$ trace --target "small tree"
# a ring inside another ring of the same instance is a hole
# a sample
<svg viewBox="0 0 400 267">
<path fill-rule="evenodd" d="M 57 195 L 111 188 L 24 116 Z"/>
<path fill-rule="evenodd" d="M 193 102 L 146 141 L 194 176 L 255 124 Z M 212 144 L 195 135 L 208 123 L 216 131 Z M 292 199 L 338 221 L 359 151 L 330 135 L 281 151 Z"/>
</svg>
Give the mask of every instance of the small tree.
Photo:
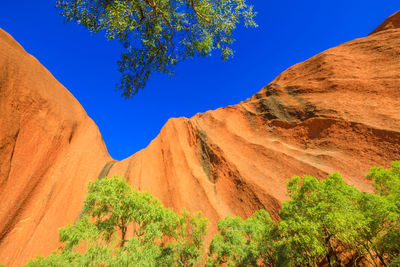
<svg viewBox="0 0 400 267">
<path fill-rule="evenodd" d="M 64 245 L 59 252 L 55 252 L 48 258 L 38 258 L 27 265 L 30 266 L 47 266 L 57 262 L 57 266 L 85 266 L 89 265 L 114 266 L 191 266 L 197 263 L 202 257 L 203 245 L 203 239 L 207 232 L 208 219 L 202 217 L 200 213 L 192 215 L 186 211 L 179 215 L 164 207 L 159 200 L 153 198 L 150 194 L 133 190 L 123 178 L 114 177 L 112 178 L 105 178 L 89 184 L 89 190 L 84 205 L 84 216 L 73 225 L 59 230 L 60 238 Z"/>
<path fill-rule="evenodd" d="M 181 213 L 179 226 L 177 229 L 180 237 L 177 241 L 175 248 L 179 257 L 178 261 L 181 265 L 186 266 L 192 266 L 199 262 L 203 255 L 204 245 L 204 238 L 207 233 L 208 218 L 202 217 L 202 213 L 198 212 L 194 214 L 185 211 Z"/>
<path fill-rule="evenodd" d="M 327 261 L 330 266 L 335 266 L 340 264 L 339 252 L 340 248 L 344 249 L 351 253 L 355 241 L 358 237 L 358 233 L 364 227 L 363 216 L 357 204 L 362 194 L 355 188 L 346 184 L 339 173 L 329 175 L 327 179 L 320 181 L 311 176 L 297 177 L 292 178 L 288 184 L 288 193 L 292 200 L 284 202 L 282 211 L 280 213 L 282 220 L 279 225 L 283 235 L 281 240 L 288 245 L 286 256 L 291 259 L 294 265 L 310 266 L 315 265 L 323 259 Z"/>
<path fill-rule="evenodd" d="M 365 194 L 364 198 L 361 205 L 367 224 L 367 228 L 361 233 L 363 236 L 362 245 L 372 258 L 377 257 L 384 266 L 390 265 L 395 267 L 400 261 L 400 161 L 391 162 L 392 168 L 386 169 L 382 167 L 372 167 L 366 178 L 372 180 L 377 194 Z"/>
<path fill-rule="evenodd" d="M 275 260 L 275 240 L 279 236 L 277 226 L 271 219 L 267 211 L 263 210 L 259 210 L 251 217 L 245 220 L 239 217 L 228 217 L 218 222 L 218 230 L 221 232 L 213 237 L 208 253 L 209 257 L 206 266 L 219 266 L 222 264 L 227 264 L 227 266 L 270 266 L 274 264 Z"/>
</svg>

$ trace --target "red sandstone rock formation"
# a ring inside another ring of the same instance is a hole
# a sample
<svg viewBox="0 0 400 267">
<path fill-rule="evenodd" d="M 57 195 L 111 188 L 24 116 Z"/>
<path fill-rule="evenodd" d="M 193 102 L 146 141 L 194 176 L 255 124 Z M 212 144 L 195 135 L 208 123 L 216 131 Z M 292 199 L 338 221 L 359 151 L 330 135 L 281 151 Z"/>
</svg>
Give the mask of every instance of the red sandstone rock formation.
<svg viewBox="0 0 400 267">
<path fill-rule="evenodd" d="M 87 115 L 76 99 L 33 57 L 27 53 L 11 36 L 0 29 L 0 204 L 0 263 L 12 266 L 20 266 L 38 253 L 46 254 L 58 247 L 58 234 L 56 229 L 74 221 L 80 212 L 85 195 L 87 182 L 96 178 L 105 163 L 111 159 L 108 154 L 97 127 Z"/>
<path fill-rule="evenodd" d="M 341 171 L 346 181 L 368 192 L 372 188 L 364 176 L 372 165 L 388 166 L 389 162 L 400 159 L 400 28 L 398 11 L 366 38 L 357 39 L 328 50 L 288 69 L 253 97 L 236 105 L 199 114 L 190 119 L 180 118 L 169 120 L 158 136 L 147 148 L 120 162 L 111 161 L 97 128 L 71 94 L 50 75 L 33 57 L 29 55 L 6 33 L 0 32 L 0 198 L 0 262 L 12 266 L 21 266 L 28 259 L 39 253 L 47 255 L 57 247 L 57 228 L 75 220 L 79 214 L 88 181 L 107 175 L 122 175 L 137 189 L 149 191 L 166 205 L 175 209 L 202 210 L 211 221 L 211 233 L 215 232 L 215 222 L 227 214 L 246 216 L 261 208 L 267 209 L 275 218 L 283 200 L 287 199 L 285 182 L 294 175 L 310 174 L 322 178 L 334 171 Z"/>
</svg>

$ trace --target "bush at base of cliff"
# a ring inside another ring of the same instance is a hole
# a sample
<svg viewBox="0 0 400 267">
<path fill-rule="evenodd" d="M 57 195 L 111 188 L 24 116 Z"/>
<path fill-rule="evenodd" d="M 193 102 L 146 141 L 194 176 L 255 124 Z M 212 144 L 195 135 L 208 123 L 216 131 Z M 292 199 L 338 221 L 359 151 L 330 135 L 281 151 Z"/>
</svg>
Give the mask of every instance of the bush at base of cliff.
<svg viewBox="0 0 400 267">
<path fill-rule="evenodd" d="M 219 233 L 212 240 L 209 250 L 207 266 L 219 266 L 223 264 L 230 266 L 316 266 L 320 265 L 337 266 L 400 266 L 400 162 L 392 162 L 392 168 L 373 167 L 367 177 L 372 180 L 376 189 L 376 194 L 361 192 L 356 188 L 346 184 L 340 174 L 335 173 L 320 181 L 312 176 L 294 177 L 288 182 L 287 189 L 291 199 L 283 203 L 283 207 L 279 214 L 281 218 L 280 222 L 273 223 L 266 211 L 259 211 L 246 220 L 236 217 L 228 217 L 220 221 L 218 225 Z"/>
<path fill-rule="evenodd" d="M 275 242 L 279 236 L 277 225 L 271 219 L 267 211 L 263 210 L 259 210 L 251 217 L 245 220 L 239 217 L 231 217 L 229 216 L 224 219 L 219 221 L 218 226 L 220 233 L 214 236 L 210 245 L 209 252 L 209 256 L 205 266 L 219 266 L 224 263 L 228 266 L 257 266 L 255 265 L 267 266 L 271 265 L 275 260 Z"/>
<path fill-rule="evenodd" d="M 159 200 L 153 198 L 150 194 L 133 190 L 123 178 L 115 177 L 98 180 L 90 184 L 87 198 L 84 204 L 83 217 L 71 226 L 59 229 L 60 241 L 64 243 L 60 249 L 47 258 L 38 257 L 28 263 L 27 266 L 191 266 L 201 261 L 203 249 L 203 239 L 207 231 L 208 220 L 199 213 L 193 215 L 187 212 L 183 212 L 179 215 L 164 207 Z"/>
</svg>

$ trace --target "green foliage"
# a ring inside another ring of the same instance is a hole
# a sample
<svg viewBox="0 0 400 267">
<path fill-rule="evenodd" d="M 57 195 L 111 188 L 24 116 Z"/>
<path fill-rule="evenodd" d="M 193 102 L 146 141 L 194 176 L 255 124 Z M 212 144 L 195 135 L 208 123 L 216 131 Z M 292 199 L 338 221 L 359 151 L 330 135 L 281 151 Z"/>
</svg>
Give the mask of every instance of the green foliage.
<svg viewBox="0 0 400 267">
<path fill-rule="evenodd" d="M 89 190 L 84 206 L 84 216 L 73 225 L 59 229 L 60 240 L 64 245 L 59 251 L 46 258 L 39 257 L 30 262 L 27 266 L 92 266 L 96 265 L 107 266 L 193 266 L 202 258 L 203 244 L 203 239 L 207 232 L 208 220 L 199 213 L 193 215 L 185 211 L 180 215 L 164 207 L 159 200 L 153 198 L 150 194 L 133 190 L 123 178 L 114 177 L 99 180 L 89 184 Z"/>
<path fill-rule="evenodd" d="M 199 262 L 203 255 L 204 243 L 204 238 L 207 233 L 208 219 L 202 216 L 201 211 L 193 215 L 186 211 L 182 212 L 178 229 L 178 234 L 181 238 L 177 239 L 177 244 L 176 242 L 175 248 L 179 257 L 179 263 L 188 266 L 192 266 Z"/>
<path fill-rule="evenodd" d="M 116 231 L 121 231 L 121 247 L 123 247 L 126 241 L 125 239 L 128 225 L 134 223 L 134 236 L 145 239 L 152 239 L 161 238 L 163 235 L 172 236 L 172 232 L 177 227 L 179 218 L 172 210 L 164 208 L 159 200 L 153 198 L 150 194 L 132 190 L 125 180 L 121 178 L 115 177 L 111 179 L 102 179 L 89 185 L 89 193 L 84 204 L 84 213 L 93 217 L 96 227 L 104 236 L 108 241 Z"/>
<path fill-rule="evenodd" d="M 236 217 L 228 217 L 220 221 L 218 226 L 219 233 L 213 237 L 209 250 L 208 266 L 218 266 L 224 263 L 229 266 L 314 266 L 327 264 L 331 266 L 342 266 L 347 263 L 357 267 L 368 261 L 370 266 L 400 266 L 400 162 L 393 162 L 390 170 L 379 167 L 373 167 L 367 177 L 372 180 L 377 191 L 375 194 L 361 192 L 354 187 L 346 184 L 340 174 L 335 173 L 320 181 L 311 176 L 293 177 L 287 184 L 288 195 L 291 199 L 283 203 L 283 207 L 279 214 L 281 218 L 278 226 L 273 223 L 266 211 L 258 211 L 253 216 L 246 220 Z"/>
<path fill-rule="evenodd" d="M 392 168 L 372 167 L 367 177 L 376 189 L 376 193 L 366 193 L 346 184 L 339 173 L 330 174 L 325 180 L 318 180 L 312 176 L 294 177 L 286 184 L 290 200 L 283 202 L 279 223 L 272 221 L 267 211 L 263 210 L 258 211 L 251 217 L 245 220 L 239 217 L 227 217 L 218 222 L 219 233 L 212 238 L 208 253 L 207 266 L 315 266 L 319 265 L 340 266 L 348 265 L 357 266 L 368 264 L 372 266 L 400 266 L 400 162 L 392 162 Z M 132 190 L 123 179 L 116 177 L 109 179 L 103 179 L 89 185 L 89 192 L 84 205 L 84 216 L 73 225 L 59 230 L 61 240 L 64 244 L 60 250 L 45 258 L 39 256 L 29 263 L 28 266 L 192 266 L 201 262 L 203 248 L 203 239 L 207 232 L 208 220 L 199 213 L 191 214 L 185 211 L 179 215 L 161 205 L 159 201 L 148 194 Z"/>
<path fill-rule="evenodd" d="M 339 246 L 349 248 L 357 238 L 358 233 L 363 227 L 363 215 L 357 207 L 361 194 L 356 188 L 347 185 L 340 174 L 336 173 L 328 176 L 325 180 L 319 181 L 315 178 L 310 176 L 298 177 L 294 177 L 288 184 L 288 191 L 289 195 L 292 199 L 284 203 L 280 215 L 282 219 L 280 226 L 285 242 L 287 242 L 290 252 L 290 257 L 295 265 L 314 265 L 324 256 L 330 265 L 340 264 L 337 252 Z"/>
<path fill-rule="evenodd" d="M 218 222 L 218 230 L 221 232 L 213 237 L 209 250 L 209 257 L 206 266 L 219 266 L 225 262 L 228 266 L 253 266 L 258 263 L 267 266 L 274 262 L 274 242 L 278 236 L 277 225 L 271 219 L 268 213 L 264 209 L 256 212 L 253 216 L 245 220 L 239 217 L 228 217 Z"/>
<path fill-rule="evenodd" d="M 118 62 L 122 77 L 117 88 L 123 91 L 123 96 L 128 98 L 137 93 L 140 89 L 144 88 L 148 79 L 154 71 L 164 73 L 173 74 L 173 66 L 187 58 L 191 58 L 195 56 L 209 56 L 213 50 L 220 50 L 224 59 L 230 58 L 234 54 L 230 47 L 233 42 L 232 33 L 238 24 L 243 22 L 245 26 L 256 26 L 253 19 L 255 14 L 250 6 L 246 6 L 246 0 L 57 0 L 57 6 L 61 15 L 65 17 L 66 21 L 73 21 L 83 25 L 94 33 L 104 30 L 108 39 L 118 39 L 123 45 L 126 50 L 121 54 L 121 58 Z"/>
<path fill-rule="evenodd" d="M 377 257 L 383 265 L 399 266 L 400 258 L 400 161 L 396 161 L 391 164 L 393 168 L 385 169 L 382 167 L 372 167 L 367 177 L 374 182 L 374 186 L 378 194 L 366 194 L 361 206 L 364 213 L 367 224 L 366 230 L 362 232 L 364 239 L 362 244 L 366 251 L 370 254 L 372 258 Z"/>
<path fill-rule="evenodd" d="M 367 178 L 373 181 L 375 187 L 378 194 L 382 196 L 389 196 L 396 204 L 399 211 L 400 209 L 400 199 L 398 198 L 400 195 L 400 186 L 399 188 L 400 180 L 400 161 L 395 161 L 391 163 L 392 168 L 386 169 L 382 167 L 375 167 L 371 168 L 370 172 L 367 176 Z"/>
</svg>

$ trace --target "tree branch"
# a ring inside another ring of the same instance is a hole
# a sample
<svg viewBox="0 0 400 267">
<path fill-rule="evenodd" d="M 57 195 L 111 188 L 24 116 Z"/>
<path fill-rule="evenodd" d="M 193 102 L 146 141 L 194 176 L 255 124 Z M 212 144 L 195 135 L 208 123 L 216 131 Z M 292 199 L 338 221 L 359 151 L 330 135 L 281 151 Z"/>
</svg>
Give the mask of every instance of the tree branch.
<svg viewBox="0 0 400 267">
<path fill-rule="evenodd" d="M 202 15 L 200 13 L 199 14 L 195 8 L 194 2 L 195 1 L 191 0 L 191 6 L 196 15 L 208 23 L 211 24 L 211 21 L 210 21 Z"/>
</svg>

